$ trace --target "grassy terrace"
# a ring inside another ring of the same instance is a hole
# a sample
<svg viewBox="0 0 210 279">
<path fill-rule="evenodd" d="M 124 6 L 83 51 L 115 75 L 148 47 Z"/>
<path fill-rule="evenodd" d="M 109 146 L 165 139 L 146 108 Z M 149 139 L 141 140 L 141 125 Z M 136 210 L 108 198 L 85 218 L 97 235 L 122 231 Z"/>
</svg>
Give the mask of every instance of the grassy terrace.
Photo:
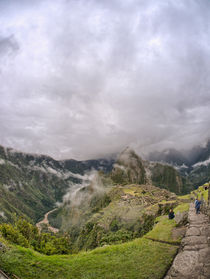
<svg viewBox="0 0 210 279">
<path fill-rule="evenodd" d="M 0 268 L 12 277 L 12 273 L 23 279 L 32 279 L 30 278 L 49 279 L 53 278 L 62 279 L 138 279 L 161 279 L 170 266 L 179 246 L 173 244 L 178 244 L 180 240 L 172 238 L 172 230 L 176 227 L 175 220 L 168 220 L 167 216 L 161 216 L 156 219 L 157 223 L 152 230 L 143 237 L 126 243 L 102 247 L 88 252 L 82 252 L 72 255 L 60 255 L 46 256 L 28 248 L 23 248 L 19 246 L 12 245 L 4 253 L 0 252 Z M 188 204 L 183 203 L 176 208 L 174 212 L 188 210 Z M 156 240 L 155 242 L 148 237 Z M 164 241 L 168 243 L 158 242 Z"/>
<path fill-rule="evenodd" d="M 26 248 L 18 247 L 13 247 L 5 253 L 0 254 L 0 262 L 1 268 L 9 274 L 15 274 L 23 279 L 40 278 L 45 279 L 49 278 L 66 279 L 91 279 L 95 278 L 118 279 L 134 279 L 153 278 L 155 279 L 162 278 L 165 272 L 170 265 L 177 250 L 177 247 L 141 238 L 124 244 L 108 246 L 107 247 L 99 248 L 89 252 L 80 253 L 76 255 L 60 256 L 62 255 L 50 256 L 45 256 Z"/>
<path fill-rule="evenodd" d="M 149 238 L 159 241 L 164 241 L 173 244 L 178 244 L 180 243 L 180 239 L 176 239 L 172 237 L 172 230 L 175 228 L 176 224 L 174 220 L 170 220 L 166 217 L 168 216 L 161 216 L 155 219 L 159 222 L 154 226 L 153 230 L 146 234 L 144 237 L 148 239 Z"/>
<path fill-rule="evenodd" d="M 170 265 L 179 246 L 169 245 L 174 244 L 177 240 L 172 239 L 172 230 L 175 226 L 174 220 L 168 220 L 166 216 L 162 216 L 157 219 L 158 223 L 154 226 L 153 230 L 143 237 L 127 243 L 116 245 L 112 245 L 100 248 L 87 252 L 83 252 L 73 255 L 61 255 L 47 256 L 36 252 L 30 249 L 12 245 L 5 253 L 0 253 L 0 267 L 9 274 L 14 274 L 22 279 L 26 278 L 28 279 L 35 278 L 46 279 L 50 278 L 67 279 L 91 279 L 95 278 L 116 279 L 139 279 L 152 278 L 157 279 L 162 278 Z M 146 238 L 147 236 L 157 240 L 156 242 Z M 158 240 L 166 241 L 170 244 L 158 242 Z"/>
<path fill-rule="evenodd" d="M 204 200 L 207 201 L 208 199 L 208 190 L 205 190 L 203 186 L 200 186 L 196 191 L 198 197 L 200 200 L 203 195 Z"/>
</svg>

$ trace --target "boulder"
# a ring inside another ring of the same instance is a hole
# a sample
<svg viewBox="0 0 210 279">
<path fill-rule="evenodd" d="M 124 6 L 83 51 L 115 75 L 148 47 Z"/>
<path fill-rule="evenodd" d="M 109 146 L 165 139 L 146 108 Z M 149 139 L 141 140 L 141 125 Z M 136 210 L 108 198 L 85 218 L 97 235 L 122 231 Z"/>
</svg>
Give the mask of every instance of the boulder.
<svg viewBox="0 0 210 279">
<path fill-rule="evenodd" d="M 186 225 L 188 222 L 188 212 L 184 211 L 186 212 L 179 212 L 175 215 L 175 219 L 174 219 L 178 226 Z"/>
</svg>

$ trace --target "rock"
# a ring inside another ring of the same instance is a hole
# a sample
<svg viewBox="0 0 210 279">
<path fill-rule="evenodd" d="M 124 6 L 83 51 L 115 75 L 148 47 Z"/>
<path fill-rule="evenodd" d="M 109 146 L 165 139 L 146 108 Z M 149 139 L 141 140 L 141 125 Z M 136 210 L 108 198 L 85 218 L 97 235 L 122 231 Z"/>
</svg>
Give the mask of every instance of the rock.
<svg viewBox="0 0 210 279">
<path fill-rule="evenodd" d="M 187 232 L 186 235 L 187 236 L 199 236 L 201 233 L 199 229 L 195 227 L 190 227 Z"/>
<path fill-rule="evenodd" d="M 209 259 L 210 257 L 210 252 L 208 247 L 205 248 L 200 250 L 199 253 L 199 262 L 204 263 L 206 259 Z"/>
<path fill-rule="evenodd" d="M 184 246 L 183 250 L 191 250 L 189 251 L 195 250 L 199 250 L 203 249 L 208 248 L 208 244 L 192 244 L 194 245 L 190 245 Z"/>
<path fill-rule="evenodd" d="M 175 219 L 174 219 L 178 226 L 186 225 L 188 221 L 188 212 L 178 212 L 175 217 Z"/>
<path fill-rule="evenodd" d="M 210 278 L 210 264 L 209 260 L 210 256 L 210 247 L 208 243 L 208 239 L 210 236 L 209 225 L 205 215 L 201 214 L 195 214 L 194 206 L 195 205 L 191 204 L 189 212 L 189 225 L 185 237 L 182 241 L 182 245 L 180 251 L 177 255 L 165 279 L 206 279 Z M 178 215 L 177 222 L 180 223 L 183 217 Z"/>
<path fill-rule="evenodd" d="M 183 239 L 182 243 L 184 246 L 189 245 L 193 246 L 194 245 L 207 244 L 207 240 L 205 236 L 187 236 Z"/>
<path fill-rule="evenodd" d="M 174 261 L 173 267 L 179 274 L 184 276 L 188 275 L 193 274 L 198 263 L 199 255 L 200 254 L 196 251 L 184 251 L 177 255 L 177 256 Z"/>
</svg>

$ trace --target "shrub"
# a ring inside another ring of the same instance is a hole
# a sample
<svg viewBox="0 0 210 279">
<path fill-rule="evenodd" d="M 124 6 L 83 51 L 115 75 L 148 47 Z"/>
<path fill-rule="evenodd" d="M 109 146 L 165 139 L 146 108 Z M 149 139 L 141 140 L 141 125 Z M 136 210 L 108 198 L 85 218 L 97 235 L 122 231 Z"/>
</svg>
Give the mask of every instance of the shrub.
<svg viewBox="0 0 210 279">
<path fill-rule="evenodd" d="M 10 224 L 1 224 L 0 226 L 0 230 L 2 234 L 3 237 L 9 241 L 15 244 L 16 244 L 20 245 L 24 247 L 29 247 L 29 243 L 27 239 L 15 228 Z"/>
<path fill-rule="evenodd" d="M 48 255 L 57 254 L 67 254 L 71 252 L 71 243 L 69 235 L 64 236 L 52 235 L 49 233 L 39 233 L 38 229 L 27 221 L 21 218 L 17 220 L 14 226 L 10 224 L 1 224 L 0 229 L 2 236 L 9 241 L 15 244 L 25 247 L 30 247 L 37 251 Z"/>
</svg>

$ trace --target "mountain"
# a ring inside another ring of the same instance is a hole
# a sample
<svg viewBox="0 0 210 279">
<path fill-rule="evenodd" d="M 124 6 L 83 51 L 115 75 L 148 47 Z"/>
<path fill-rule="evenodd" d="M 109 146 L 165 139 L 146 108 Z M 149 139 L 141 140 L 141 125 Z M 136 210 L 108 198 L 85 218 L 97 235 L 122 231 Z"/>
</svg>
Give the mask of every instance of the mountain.
<svg viewBox="0 0 210 279">
<path fill-rule="evenodd" d="M 84 161 L 68 160 L 58 161 L 48 156 L 22 153 L 9 148 L 0 147 L 0 194 L 2 198 L 0 202 L 1 210 L 0 218 L 1 222 L 14 220 L 13 214 L 23 216 L 36 223 L 47 212 L 55 208 L 49 215 L 50 225 L 57 228 L 62 232 L 67 232 L 72 240 L 75 252 L 81 249 L 88 249 L 103 245 L 124 241 L 143 235 L 152 228 L 155 218 L 163 212 L 167 212 L 169 208 L 176 206 L 178 199 L 174 193 L 180 194 L 190 191 L 191 186 L 172 166 L 142 160 L 132 149 L 127 148 L 120 153 L 115 161 L 102 159 Z"/>
<path fill-rule="evenodd" d="M 106 174 L 95 172 L 91 173 L 82 184 L 72 187 L 64 197 L 58 209 L 49 215 L 50 224 L 54 227 L 56 227 L 63 231 L 68 231 L 73 241 L 75 250 L 94 248 L 103 244 L 109 244 L 125 238 L 132 239 L 143 234 L 150 229 L 153 224 L 155 217 L 164 210 L 166 211 L 175 204 L 177 199 L 175 194 L 170 192 L 170 190 L 176 193 L 185 193 L 191 189 L 191 185 L 187 185 L 186 180 L 171 166 L 143 161 L 131 148 L 127 148 L 119 154 L 111 172 Z M 163 208 L 159 207 L 163 200 Z"/>
<path fill-rule="evenodd" d="M 170 149 L 159 152 L 154 152 L 149 154 L 148 159 L 152 161 L 160 162 L 164 164 L 167 163 L 176 168 L 176 170 L 192 184 L 194 188 L 196 188 L 201 185 L 207 181 L 210 181 L 210 140 L 208 140 L 206 144 L 202 146 L 196 146 L 188 150 L 178 151 L 174 149 Z"/>
<path fill-rule="evenodd" d="M 144 160 L 142 160 L 131 148 L 127 148 L 122 152 L 120 153 L 115 164 L 113 165 L 113 169 L 111 173 L 111 177 L 114 182 L 120 184 L 134 184 L 132 183 L 141 184 L 149 184 L 154 185 L 160 188 L 164 188 L 177 194 L 186 193 L 190 192 L 192 190 L 192 186 L 186 178 L 181 176 L 177 170 L 173 166 L 166 164 L 156 163 Z"/>
<path fill-rule="evenodd" d="M 48 156 L 42 155 L 27 154 L 22 152 L 16 151 L 10 148 L 5 148 L 0 145 L 0 209 L 0 222 L 6 221 L 12 221 L 14 218 L 14 214 L 18 215 L 23 215 L 29 218 L 35 222 L 41 218 L 43 214 L 53 208 L 56 202 L 61 201 L 66 191 L 76 183 L 81 183 L 81 182 L 86 171 L 90 171 L 92 168 L 106 172 L 111 170 L 113 162 L 113 160 L 107 160 L 103 159 L 99 160 L 94 160 L 82 161 L 70 160 L 58 161 Z"/>
<path fill-rule="evenodd" d="M 110 184 L 150 184 L 178 193 L 185 193 L 191 189 L 187 182 L 178 173 L 175 169 L 170 166 L 156 163 L 154 164 L 144 161 L 129 148 L 120 153 L 116 161 L 112 159 L 103 159 L 82 161 L 70 160 L 65 160 L 59 161 L 44 155 L 29 154 L 0 146 L 0 193 L 1 197 L 0 204 L 1 208 L 0 213 L 0 222 L 14 220 L 14 214 L 18 215 L 23 215 L 34 222 L 36 222 L 48 211 L 54 208 L 57 202 L 62 202 L 66 193 L 68 194 L 70 188 L 80 188 L 83 182 L 88 183 L 89 179 L 86 173 L 92 170 L 99 170 L 109 175 Z M 198 178 L 198 174 L 194 171 L 193 175 Z"/>
<path fill-rule="evenodd" d="M 120 184 L 136 183 L 139 184 L 146 184 L 147 181 L 145 168 L 144 167 L 142 159 L 131 149 L 128 146 L 125 150 L 120 153 L 113 167 L 113 169 L 111 173 L 111 177 L 114 182 Z"/>
<path fill-rule="evenodd" d="M 146 170 L 147 168 L 148 177 L 150 177 L 150 180 L 152 184 L 160 188 L 163 188 L 168 190 L 177 194 L 184 194 L 189 193 L 192 189 L 193 191 L 193 186 L 187 177 L 185 177 L 174 168 L 173 166 L 161 163 L 147 162 L 145 162 Z"/>
</svg>

